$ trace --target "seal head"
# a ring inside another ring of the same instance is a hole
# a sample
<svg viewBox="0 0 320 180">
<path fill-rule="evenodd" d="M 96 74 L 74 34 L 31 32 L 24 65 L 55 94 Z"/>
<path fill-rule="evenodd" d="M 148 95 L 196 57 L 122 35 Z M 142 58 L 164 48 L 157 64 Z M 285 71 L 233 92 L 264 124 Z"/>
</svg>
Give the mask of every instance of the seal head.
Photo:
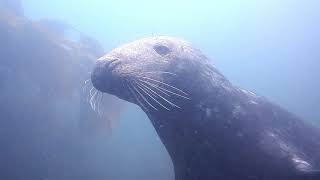
<svg viewBox="0 0 320 180">
<path fill-rule="evenodd" d="M 122 99 L 132 102 L 141 106 L 145 106 L 143 110 L 158 109 L 170 109 L 174 107 L 174 102 L 170 103 L 172 101 L 179 101 L 175 103 L 186 103 L 185 101 L 180 102 L 180 99 L 190 99 L 191 93 L 195 100 L 203 95 L 201 91 L 209 88 L 202 88 L 202 86 L 207 86 L 210 78 L 215 78 L 215 82 L 227 83 L 227 80 L 215 69 L 210 65 L 207 58 L 199 50 L 192 47 L 190 43 L 176 38 L 162 36 L 158 37 L 147 38 L 132 42 L 114 50 L 98 60 L 94 69 L 91 75 L 91 79 L 94 87 L 101 91 L 115 95 Z M 187 83 L 184 81 L 188 79 Z"/>
</svg>

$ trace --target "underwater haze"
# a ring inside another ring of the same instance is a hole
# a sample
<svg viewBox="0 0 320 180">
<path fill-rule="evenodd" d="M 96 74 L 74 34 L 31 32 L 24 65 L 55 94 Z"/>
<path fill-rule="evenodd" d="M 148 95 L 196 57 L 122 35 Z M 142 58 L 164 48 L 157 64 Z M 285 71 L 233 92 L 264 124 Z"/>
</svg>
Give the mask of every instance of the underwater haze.
<svg viewBox="0 0 320 180">
<path fill-rule="evenodd" d="M 320 77 L 318 71 L 320 54 L 319 50 L 320 28 L 319 22 L 320 16 L 318 9 L 320 2 L 316 0 L 301 1 L 297 0 L 267 0 L 257 1 L 251 0 L 237 1 L 233 0 L 221 1 L 202 0 L 196 1 L 175 0 L 149 1 L 145 0 L 135 1 L 124 0 L 114 1 L 109 0 L 105 1 L 92 0 L 79 2 L 74 0 L 66 1 L 59 0 L 55 1 L 45 1 L 29 0 L 23 2 L 26 15 L 33 19 L 52 18 L 64 21 L 97 39 L 105 47 L 106 52 L 124 43 L 143 37 L 155 35 L 167 35 L 180 37 L 189 41 L 195 46 L 203 51 L 224 74 L 233 82 L 245 88 L 253 90 L 259 94 L 267 96 L 286 106 L 291 110 L 316 121 L 319 117 L 316 112 L 319 98 L 317 77 Z"/>
<path fill-rule="evenodd" d="M 190 42 L 210 59 L 212 64 L 234 84 L 254 92 L 269 99 L 317 126 L 320 125 L 320 21 L 320 0 L 259 0 L 190 0 L 133 1 L 127 0 L 20 0 L 0 0 L 0 41 L 2 49 L 0 53 L 0 85 L 1 99 L 0 142 L 4 148 L 0 151 L 0 179 L 20 180 L 24 179 L 41 180 L 162 180 L 174 180 L 173 165 L 165 148 L 159 139 L 151 123 L 143 111 L 137 106 L 127 103 L 112 96 L 107 96 L 102 110 L 113 125 L 107 123 L 93 111 L 87 98 L 90 90 L 83 90 L 95 60 L 111 50 L 125 43 L 148 36 L 165 35 L 182 38 Z"/>
</svg>

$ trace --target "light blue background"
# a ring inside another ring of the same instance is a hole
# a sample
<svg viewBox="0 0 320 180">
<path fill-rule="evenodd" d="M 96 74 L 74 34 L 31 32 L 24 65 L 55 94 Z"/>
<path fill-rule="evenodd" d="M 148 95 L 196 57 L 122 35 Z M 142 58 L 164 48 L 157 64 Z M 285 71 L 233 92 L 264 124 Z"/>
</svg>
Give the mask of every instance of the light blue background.
<svg viewBox="0 0 320 180">
<path fill-rule="evenodd" d="M 43 18 L 52 18 L 68 22 L 81 31 L 99 40 L 105 48 L 106 52 L 126 42 L 142 37 L 154 35 L 168 35 L 180 37 L 192 42 L 196 47 L 201 49 L 211 59 L 213 64 L 235 84 L 258 93 L 285 107 L 291 111 L 306 119 L 318 124 L 320 123 L 320 71 L 320 1 L 314 0 L 233 0 L 206 0 L 188 1 L 176 0 L 144 1 L 116 0 L 112 1 L 84 0 L 50 0 L 25 0 L 23 4 L 27 16 L 35 20 Z M 115 179 L 165 179 L 172 179 L 172 169 L 169 158 L 146 117 L 138 108 L 131 106 L 128 111 L 113 132 L 113 136 L 106 140 L 97 140 L 95 156 L 105 154 L 111 162 L 101 162 L 101 173 L 108 172 L 110 178 Z M 108 146 L 98 144 L 107 140 Z"/>
</svg>

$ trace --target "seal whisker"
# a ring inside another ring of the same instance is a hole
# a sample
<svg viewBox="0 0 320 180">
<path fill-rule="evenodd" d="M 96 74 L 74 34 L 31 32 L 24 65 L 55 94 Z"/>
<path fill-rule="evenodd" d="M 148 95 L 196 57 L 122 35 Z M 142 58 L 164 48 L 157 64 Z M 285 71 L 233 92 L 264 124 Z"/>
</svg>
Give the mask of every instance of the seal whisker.
<svg viewBox="0 0 320 180">
<path fill-rule="evenodd" d="M 92 97 L 94 93 L 92 92 L 97 89 L 94 88 L 93 86 L 90 90 L 90 93 L 91 97 Z"/>
<path fill-rule="evenodd" d="M 89 92 L 88 93 L 86 98 L 86 102 L 89 103 L 92 96 L 91 96 Z"/>
<path fill-rule="evenodd" d="M 94 97 L 93 99 L 94 111 L 96 111 L 97 104 L 97 100 L 99 96 L 100 92 L 101 91 L 97 91 L 97 92 Z"/>
<path fill-rule="evenodd" d="M 88 103 L 89 101 L 91 108 L 92 106 L 92 99 L 93 95 L 91 93 L 92 88 L 93 89 L 92 87 L 89 93 L 89 100 Z"/>
<path fill-rule="evenodd" d="M 94 96 L 93 99 L 93 110 L 96 111 L 96 101 L 98 94 L 99 96 L 99 91 L 97 91 Z"/>
<path fill-rule="evenodd" d="M 85 84 L 82 89 L 82 91 L 85 97 L 85 102 L 89 102 L 90 96 L 90 92 L 89 94 L 88 88 L 89 84 Z"/>
<path fill-rule="evenodd" d="M 85 79 L 84 84 L 88 84 L 86 83 L 91 82 L 91 78 L 90 78 L 86 80 Z"/>
<path fill-rule="evenodd" d="M 145 111 L 149 111 L 148 110 L 144 105 L 139 99 L 137 95 L 134 91 L 130 86 L 132 86 L 132 85 L 128 80 L 126 84 L 130 92 L 133 96 L 136 101 L 137 101 L 141 108 L 145 110 Z"/>
<path fill-rule="evenodd" d="M 159 110 L 157 108 L 153 106 L 141 92 L 131 83 L 131 84 L 134 89 L 142 98 L 149 106 L 156 110 Z"/>
<path fill-rule="evenodd" d="M 148 93 L 146 88 L 143 88 L 140 84 L 135 81 L 134 82 L 138 85 L 136 86 L 140 89 L 152 99 L 161 106 L 165 109 L 167 110 L 171 110 L 165 106 L 153 97 L 155 96 L 153 95 Z"/>
<path fill-rule="evenodd" d="M 145 74 L 158 73 L 167 74 L 177 76 L 177 74 L 171 72 L 163 71 L 146 71 L 148 72 L 144 72 L 141 74 Z"/>
<path fill-rule="evenodd" d="M 88 79 L 86 80 L 85 80 L 82 86 L 84 86 L 82 88 L 82 92 L 86 92 L 87 88 L 87 87 L 91 84 L 87 82 L 92 82 L 90 81 L 92 80 Z"/>
<path fill-rule="evenodd" d="M 145 85 L 141 83 L 136 82 L 138 83 L 138 85 L 144 86 L 148 91 L 149 89 L 149 93 L 151 91 L 152 92 L 158 96 L 172 106 L 176 107 L 180 109 L 181 107 L 178 106 L 165 98 L 150 88 Z"/>
<path fill-rule="evenodd" d="M 146 83 L 145 84 L 150 86 L 156 89 L 162 93 L 170 97 L 170 96 L 171 95 L 166 92 L 162 90 L 157 86 L 153 84 L 143 80 L 139 79 L 138 80 L 143 83 L 140 84 Z"/>
<path fill-rule="evenodd" d="M 92 96 L 92 102 L 93 106 L 92 108 L 95 112 L 95 100 L 96 96 L 98 93 L 98 92 L 97 90 L 94 94 L 94 96 Z"/>
<path fill-rule="evenodd" d="M 97 109 L 99 104 L 99 100 L 98 102 L 101 92 L 99 90 L 95 98 L 94 104 L 95 110 L 99 111 L 97 110 L 99 109 Z"/>
<path fill-rule="evenodd" d="M 94 110 L 94 106 L 93 102 L 96 95 L 98 91 L 99 90 L 95 91 L 95 93 L 91 96 L 90 101 L 91 108 Z"/>
<path fill-rule="evenodd" d="M 98 113 L 101 117 L 102 115 L 100 109 L 101 105 L 103 102 L 104 95 L 102 92 L 101 94 L 100 98 L 101 97 L 99 101 L 98 105 L 97 109 L 98 107 L 97 111 L 98 109 Z"/>
<path fill-rule="evenodd" d="M 174 89 L 184 94 L 185 95 L 189 95 L 180 89 L 174 86 L 168 84 L 162 81 L 156 80 L 152 78 L 148 77 L 143 77 L 141 78 L 147 79 L 152 81 L 157 82 L 166 86 Z"/>
<path fill-rule="evenodd" d="M 93 91 L 96 90 L 93 86 L 88 92 L 87 92 L 85 87 L 83 90 L 83 92 L 86 93 L 87 93 L 87 94 L 86 98 L 86 102 L 88 102 L 89 103 L 91 98 L 93 94 Z"/>
<path fill-rule="evenodd" d="M 150 85 L 148 84 L 146 85 L 141 82 L 135 82 L 142 86 L 148 89 L 158 96 L 162 96 L 161 95 L 150 88 L 151 87 L 152 87 L 156 90 L 159 90 L 161 92 L 161 89 L 157 89 L 157 88 Z M 162 92 L 164 94 L 170 97 L 170 95 L 165 92 Z M 150 87 L 147 86 L 149 85 Z"/>
<path fill-rule="evenodd" d="M 183 98 L 191 100 L 190 99 L 190 98 L 185 96 L 171 91 L 165 88 L 159 86 L 150 82 L 145 81 L 141 81 L 143 82 L 150 85 L 151 86 L 155 88 L 160 89 L 167 92 L 172 94 Z"/>
</svg>

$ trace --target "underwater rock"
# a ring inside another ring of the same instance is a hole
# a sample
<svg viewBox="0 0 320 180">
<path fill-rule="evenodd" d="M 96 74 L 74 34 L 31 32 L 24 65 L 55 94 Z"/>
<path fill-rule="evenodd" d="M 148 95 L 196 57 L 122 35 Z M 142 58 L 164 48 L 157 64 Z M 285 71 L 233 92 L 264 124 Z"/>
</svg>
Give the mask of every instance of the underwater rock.
<svg viewBox="0 0 320 180">
<path fill-rule="evenodd" d="M 100 157 L 88 157 L 92 137 L 108 135 L 108 128 L 106 119 L 97 116 L 97 113 L 92 110 L 87 100 L 88 92 L 83 92 L 84 83 L 90 76 L 90 70 L 97 57 L 103 53 L 101 46 L 99 51 L 91 52 L 89 48 L 84 48 L 80 43 L 71 41 L 50 31 L 51 29 L 10 12 L 0 10 L 0 122 L 0 142 L 1 146 L 0 155 L 0 179 L 31 179 L 35 180 L 54 179 L 101 179 L 101 174 L 95 172 L 99 168 L 89 163 Z M 123 104 L 109 96 L 104 97 L 111 106 L 108 117 L 113 120 L 119 118 L 120 113 L 123 109 Z M 97 174 L 98 178 L 91 174 Z M 99 46 L 96 42 L 95 47 Z"/>
</svg>

